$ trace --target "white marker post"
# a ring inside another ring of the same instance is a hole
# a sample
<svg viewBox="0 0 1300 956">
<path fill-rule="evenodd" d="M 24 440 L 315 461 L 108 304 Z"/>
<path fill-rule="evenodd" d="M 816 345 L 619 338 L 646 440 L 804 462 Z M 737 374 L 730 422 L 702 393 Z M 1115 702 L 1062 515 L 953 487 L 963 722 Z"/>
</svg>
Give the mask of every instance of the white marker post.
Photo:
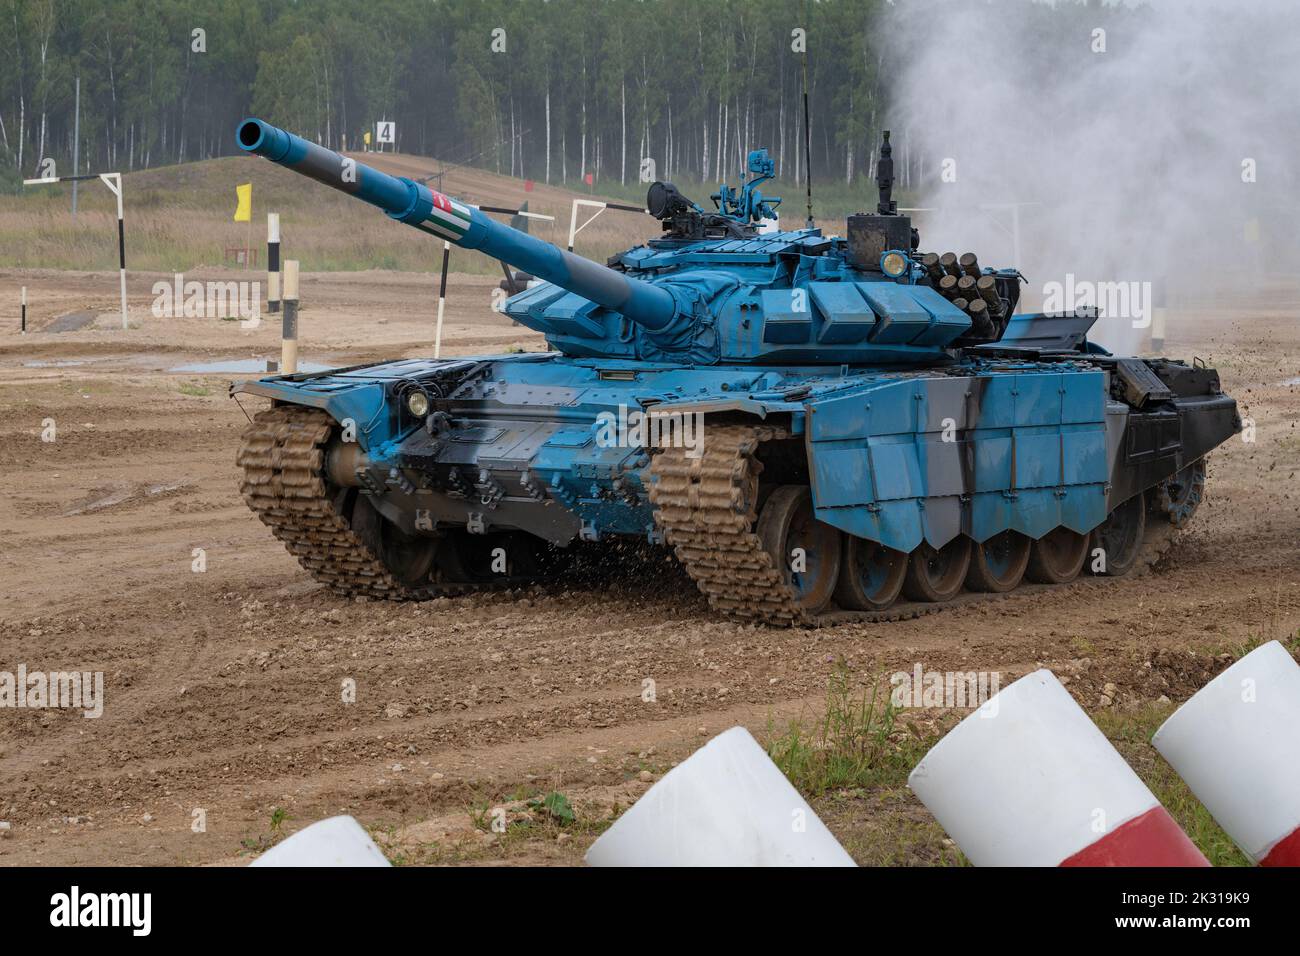
<svg viewBox="0 0 1300 956">
<path fill-rule="evenodd" d="M 281 374 L 288 375 L 297 373 L 299 290 L 299 264 L 297 260 L 285 260 L 284 265 L 284 273 Z"/>
<path fill-rule="evenodd" d="M 23 180 L 23 185 L 38 185 L 65 182 L 76 182 L 94 179 L 99 179 L 112 191 L 116 198 L 117 212 L 120 281 L 120 304 L 123 330 L 128 328 L 126 293 L 126 276 L 124 242 L 124 221 L 121 172 L 91 174 L 61 177 L 49 177 Z"/>
<path fill-rule="evenodd" d="M 270 212 L 267 216 L 268 239 L 267 244 L 267 268 L 268 312 L 275 313 L 280 311 L 281 290 L 280 235 L 280 219 L 278 213 Z"/>
<path fill-rule="evenodd" d="M 1167 318 L 1167 308 L 1163 305 L 1154 305 L 1150 335 L 1150 343 L 1153 351 L 1161 351 L 1164 347 Z"/>
</svg>

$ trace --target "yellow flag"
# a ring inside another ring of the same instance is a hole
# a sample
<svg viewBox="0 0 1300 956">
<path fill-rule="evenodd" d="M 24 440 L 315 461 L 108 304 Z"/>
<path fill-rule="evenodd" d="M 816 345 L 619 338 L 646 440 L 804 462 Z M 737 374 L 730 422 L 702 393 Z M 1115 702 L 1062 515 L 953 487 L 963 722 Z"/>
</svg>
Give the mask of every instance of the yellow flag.
<svg viewBox="0 0 1300 956">
<path fill-rule="evenodd" d="M 234 222 L 251 222 L 252 183 L 246 183 L 236 187 L 238 203 L 234 216 Z"/>
</svg>

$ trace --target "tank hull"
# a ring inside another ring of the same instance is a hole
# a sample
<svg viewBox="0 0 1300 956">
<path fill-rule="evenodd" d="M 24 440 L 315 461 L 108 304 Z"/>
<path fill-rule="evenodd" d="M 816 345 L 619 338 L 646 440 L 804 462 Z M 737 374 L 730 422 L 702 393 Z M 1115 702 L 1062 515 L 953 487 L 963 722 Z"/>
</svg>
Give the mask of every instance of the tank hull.
<svg viewBox="0 0 1300 956">
<path fill-rule="evenodd" d="M 1030 358 L 970 351 L 959 360 L 929 368 L 694 366 L 531 354 L 436 361 L 413 360 L 243 383 L 234 390 L 271 399 L 277 407 L 314 409 L 312 421 L 328 435 L 319 442 L 319 480 L 325 495 L 358 497 L 404 536 L 464 549 L 466 540 L 541 543 L 553 549 L 630 537 L 671 546 L 720 611 L 782 623 L 815 620 L 836 606 L 802 607 L 782 554 L 770 555 L 771 569 L 751 568 L 779 600 L 746 602 L 750 581 L 723 587 L 713 572 L 721 562 L 763 564 L 758 518 L 773 488 L 806 485 L 814 519 L 850 542 L 871 542 L 900 555 L 984 548 L 1011 535 L 1039 543 L 1069 534 L 1094 539 L 1120 507 L 1137 496 L 1158 525 L 1185 521 L 1200 498 L 1205 456 L 1241 428 L 1234 400 L 1221 393 L 1214 372 L 1155 359 L 1136 370 L 1107 355 L 1082 353 Z M 721 558 L 702 544 L 724 525 L 749 538 Z M 506 573 L 461 562 L 472 584 L 487 585 Z M 446 593 L 424 581 L 396 597 Z M 428 401 L 413 415 L 408 398 L 417 390 Z M 722 506 L 715 515 L 702 502 L 712 494 Z M 481 562 L 491 559 L 494 548 L 478 548 Z M 340 576 L 332 571 L 324 580 L 339 588 Z"/>
</svg>

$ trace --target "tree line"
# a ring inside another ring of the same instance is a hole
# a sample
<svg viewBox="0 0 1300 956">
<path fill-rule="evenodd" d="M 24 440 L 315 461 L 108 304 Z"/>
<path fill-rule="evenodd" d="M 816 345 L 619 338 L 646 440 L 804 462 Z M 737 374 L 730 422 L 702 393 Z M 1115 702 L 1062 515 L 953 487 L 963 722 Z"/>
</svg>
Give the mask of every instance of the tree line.
<svg viewBox="0 0 1300 956">
<path fill-rule="evenodd" d="M 75 92 L 80 83 L 79 170 L 128 170 L 232 154 L 234 125 L 245 115 L 256 114 L 332 148 L 361 148 L 363 135 L 382 120 L 395 123 L 396 149 L 557 184 L 638 181 L 644 160 L 654 163 L 654 177 L 735 181 L 752 146 L 768 146 L 785 181 L 803 182 L 807 173 L 802 137 L 804 72 L 807 68 L 813 176 L 851 182 L 871 176 L 880 127 L 889 121 L 889 77 L 906 51 L 891 49 L 889 32 L 877 28 L 887 0 L 121 0 L 0 0 L 8 7 L 0 24 L 0 166 L 31 177 L 51 158 L 60 174 L 72 171 Z M 924 165 L 897 133 L 895 155 L 904 188 Z"/>
</svg>

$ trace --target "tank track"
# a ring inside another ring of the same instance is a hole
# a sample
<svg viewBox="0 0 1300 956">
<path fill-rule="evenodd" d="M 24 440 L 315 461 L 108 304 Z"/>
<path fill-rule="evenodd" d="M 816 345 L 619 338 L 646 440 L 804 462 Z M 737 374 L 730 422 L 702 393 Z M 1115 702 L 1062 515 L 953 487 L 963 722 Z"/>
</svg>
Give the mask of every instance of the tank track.
<svg viewBox="0 0 1300 956">
<path fill-rule="evenodd" d="M 710 426 L 705 452 L 698 458 L 687 457 L 684 449 L 668 448 L 658 452 L 652 461 L 650 495 L 656 521 L 681 563 L 715 609 L 734 618 L 778 626 L 818 626 L 848 622 L 891 622 L 911 619 L 953 608 L 1007 598 L 1010 594 L 964 594 L 946 603 L 903 602 L 879 613 L 835 609 L 813 616 L 800 607 L 756 533 L 758 478 L 763 468 L 755 453 L 763 442 L 786 437 L 785 430 L 771 426 Z M 315 579 L 341 595 L 387 600 L 425 600 L 495 589 L 494 583 L 468 584 L 435 581 L 416 589 L 394 580 L 372 548 L 353 531 L 337 496 L 331 496 L 324 474 L 325 450 L 336 424 L 323 410 L 283 405 L 259 412 L 243 434 L 237 462 L 244 472 L 240 490 L 247 504 Z M 1147 570 L 1167 552 L 1177 531 L 1171 523 L 1148 524 L 1148 536 L 1133 574 Z M 1011 593 L 1045 590 L 1048 586 L 1023 585 Z"/>
<path fill-rule="evenodd" d="M 323 474 L 326 446 L 336 425 L 324 411 L 296 406 L 281 406 L 259 412 L 244 432 L 236 463 L 244 470 L 240 490 L 247 504 L 315 579 L 339 594 L 387 600 L 424 600 L 488 589 L 492 585 L 464 585 L 432 582 L 427 587 L 407 587 L 392 577 L 374 551 L 353 530 L 340 508 L 340 500 L 331 496 Z"/>
<path fill-rule="evenodd" d="M 757 515 L 758 479 L 763 467 L 755 452 L 763 442 L 787 436 L 785 430 L 772 426 L 725 425 L 709 427 L 703 455 L 690 459 L 682 448 L 666 448 L 655 453 L 651 466 L 650 496 L 656 523 L 686 570 L 707 597 L 709 606 L 734 618 L 779 626 L 819 626 L 849 622 L 881 623 L 908 620 L 949 609 L 1008 598 L 1015 594 L 1051 590 L 1051 585 L 1023 584 L 1007 594 L 966 592 L 944 603 L 901 602 L 881 612 L 833 609 L 814 616 L 798 606 L 792 589 L 786 584 L 755 531 Z M 1148 571 L 1173 544 L 1176 528 L 1163 522 L 1149 528 L 1140 558 L 1130 575 Z"/>
<path fill-rule="evenodd" d="M 808 623 L 808 614 L 796 605 L 792 590 L 784 583 L 771 555 L 763 547 L 754 529 L 757 516 L 758 478 L 763 466 L 754 456 L 760 443 L 785 436 L 784 430 L 765 426 L 712 426 L 704 450 L 700 457 L 688 457 L 684 448 L 666 448 L 654 456 L 651 465 L 652 482 L 649 491 L 655 522 L 700 590 L 707 595 L 710 607 L 736 617 L 787 625 Z"/>
</svg>

